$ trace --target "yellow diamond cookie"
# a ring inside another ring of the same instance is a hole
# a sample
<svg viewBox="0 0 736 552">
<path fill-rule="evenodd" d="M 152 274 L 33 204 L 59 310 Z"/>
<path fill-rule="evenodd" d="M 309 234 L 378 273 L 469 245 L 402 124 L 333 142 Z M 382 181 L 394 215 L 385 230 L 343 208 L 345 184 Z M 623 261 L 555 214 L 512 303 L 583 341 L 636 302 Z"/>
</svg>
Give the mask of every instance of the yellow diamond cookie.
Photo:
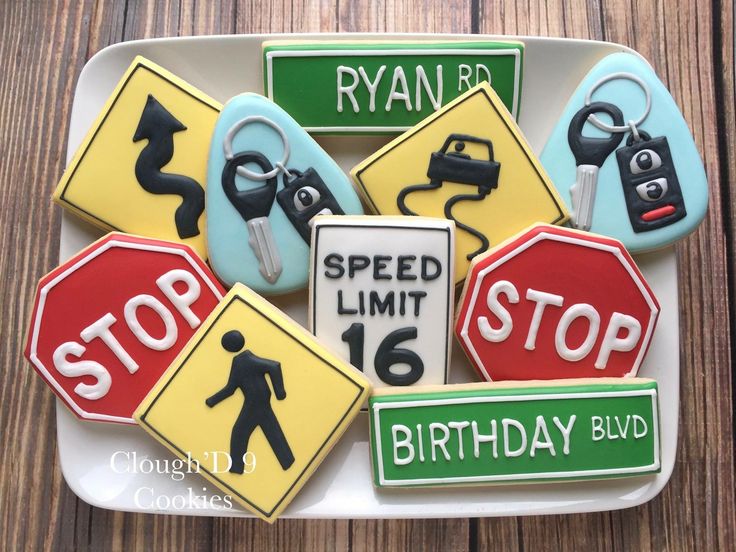
<svg viewBox="0 0 736 552">
<path fill-rule="evenodd" d="M 237 284 L 212 313 L 136 411 L 134 417 L 143 428 L 181 458 L 199 462 L 199 472 L 245 507 L 267 521 L 272 522 L 294 497 L 358 413 L 370 390 L 370 383 L 360 372 L 325 349 L 304 329 L 262 298 L 241 284 Z"/>
<path fill-rule="evenodd" d="M 135 58 L 121 79 L 71 161 L 54 193 L 56 202 L 100 228 L 187 243 L 202 256 L 206 256 L 204 197 L 207 161 L 211 136 L 222 105 L 178 77 L 154 63 L 140 56 Z"/>
<path fill-rule="evenodd" d="M 451 102 L 353 168 L 351 174 L 367 202 L 375 212 L 384 215 L 415 215 L 450 218 L 456 221 L 456 282 L 465 279 L 470 258 L 498 244 L 536 222 L 562 224 L 569 218 L 563 202 L 508 111 L 488 83 L 482 83 Z"/>
</svg>

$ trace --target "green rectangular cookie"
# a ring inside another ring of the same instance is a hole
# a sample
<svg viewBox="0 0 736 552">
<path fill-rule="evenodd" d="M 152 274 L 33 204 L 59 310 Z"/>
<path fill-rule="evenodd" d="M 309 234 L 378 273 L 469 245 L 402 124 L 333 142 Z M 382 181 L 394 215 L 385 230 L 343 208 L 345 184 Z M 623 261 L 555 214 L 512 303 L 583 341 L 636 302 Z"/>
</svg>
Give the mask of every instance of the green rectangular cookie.
<svg viewBox="0 0 736 552">
<path fill-rule="evenodd" d="M 515 119 L 519 110 L 524 45 L 520 42 L 476 41 L 423 41 L 401 42 L 367 41 L 358 42 L 268 41 L 263 44 L 264 94 L 283 108 L 309 132 L 327 134 L 387 134 L 403 132 L 481 81 L 489 81 Z"/>
<path fill-rule="evenodd" d="M 485 383 L 414 388 L 410 391 L 378 390 L 369 400 L 371 450 L 375 485 L 379 487 L 399 487 L 574 480 L 633 476 L 660 472 L 660 432 L 656 381 L 646 379 L 601 378 L 536 382 Z"/>
</svg>

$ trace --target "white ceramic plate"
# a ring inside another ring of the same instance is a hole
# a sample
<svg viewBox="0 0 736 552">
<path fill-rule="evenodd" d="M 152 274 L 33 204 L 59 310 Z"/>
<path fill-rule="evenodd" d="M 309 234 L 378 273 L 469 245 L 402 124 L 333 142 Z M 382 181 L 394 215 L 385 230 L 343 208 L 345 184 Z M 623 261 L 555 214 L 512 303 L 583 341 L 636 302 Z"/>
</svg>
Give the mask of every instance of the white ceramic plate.
<svg viewBox="0 0 736 552">
<path fill-rule="evenodd" d="M 372 486 L 366 414 L 361 414 L 286 511 L 284 518 L 390 518 L 467 517 L 566 513 L 609 510 L 639 505 L 655 497 L 669 481 L 676 455 L 679 388 L 679 361 L 677 277 L 675 251 L 671 248 L 636 259 L 661 303 L 662 313 L 649 352 L 639 374 L 659 381 L 661 418 L 662 471 L 658 475 L 598 481 L 468 488 L 377 490 Z M 78 421 L 61 403 L 57 404 L 58 447 L 63 476 L 76 495 L 94 506 L 129 511 L 151 511 L 197 515 L 250 515 L 236 506 L 229 511 L 212 506 L 211 498 L 219 493 L 199 475 L 180 476 L 170 473 L 141 473 L 150 467 L 148 460 L 172 460 L 171 454 L 139 428 Z M 155 61 L 222 102 L 244 91 L 262 92 L 261 42 L 274 36 L 252 35 L 145 40 L 118 44 L 102 50 L 85 65 L 77 85 L 70 125 L 67 160 L 71 158 L 105 101 L 134 56 L 140 54 Z M 472 36 L 479 39 L 520 39 L 526 44 L 520 125 L 535 152 L 540 153 L 547 137 L 572 92 L 587 71 L 606 54 L 630 49 L 612 43 L 526 37 Z M 319 137 L 319 141 L 346 171 L 386 142 L 386 137 L 344 137 Z M 64 213 L 61 232 L 60 259 L 65 260 L 102 234 L 97 230 Z M 384 39 L 469 38 L 461 35 L 324 35 L 282 35 L 277 38 Z M 299 322 L 306 324 L 307 291 L 278 298 L 274 302 Z M 457 382 L 473 381 L 473 373 L 457 345 L 453 353 L 451 381 Z"/>
</svg>

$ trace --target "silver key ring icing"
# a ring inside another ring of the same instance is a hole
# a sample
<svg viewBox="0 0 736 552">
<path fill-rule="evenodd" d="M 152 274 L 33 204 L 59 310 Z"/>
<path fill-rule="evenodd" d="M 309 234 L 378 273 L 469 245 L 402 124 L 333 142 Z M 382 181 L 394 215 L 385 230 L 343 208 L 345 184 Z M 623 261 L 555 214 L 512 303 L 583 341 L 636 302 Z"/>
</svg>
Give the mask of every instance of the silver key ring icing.
<svg viewBox="0 0 736 552">
<path fill-rule="evenodd" d="M 645 93 L 646 99 L 646 103 L 644 111 L 640 118 L 636 121 L 630 120 L 628 124 L 619 126 L 609 125 L 601 121 L 595 114 L 591 114 L 588 119 L 593 125 L 602 130 L 611 133 L 617 133 L 626 132 L 640 125 L 647 117 L 651 109 L 651 93 L 649 88 L 643 79 L 634 74 L 626 72 L 617 72 L 606 76 L 597 81 L 589 90 L 585 98 L 585 105 L 588 106 L 592 103 L 592 95 L 602 85 L 612 80 L 623 79 L 632 81 L 639 85 Z"/>
<path fill-rule="evenodd" d="M 282 141 L 284 148 L 284 152 L 282 160 L 276 163 L 274 169 L 266 173 L 257 173 L 250 170 L 243 166 L 238 166 L 236 169 L 237 174 L 245 178 L 257 181 L 264 181 L 272 178 L 276 176 L 281 172 L 288 173 L 285 166 L 290 154 L 290 150 L 288 138 L 283 129 L 271 120 L 263 116 L 257 115 L 245 117 L 231 126 L 227 132 L 223 141 L 223 147 L 226 160 L 230 160 L 234 157 L 232 149 L 232 142 L 236 134 L 246 125 L 259 122 L 264 124 L 275 130 L 279 135 Z"/>
</svg>

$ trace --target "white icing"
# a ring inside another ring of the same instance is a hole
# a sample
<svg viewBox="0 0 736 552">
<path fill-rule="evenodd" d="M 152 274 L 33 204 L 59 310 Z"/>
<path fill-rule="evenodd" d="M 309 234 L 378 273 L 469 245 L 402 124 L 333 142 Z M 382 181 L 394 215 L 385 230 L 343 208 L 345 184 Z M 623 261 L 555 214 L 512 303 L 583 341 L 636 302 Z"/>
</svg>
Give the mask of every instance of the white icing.
<svg viewBox="0 0 736 552">
<path fill-rule="evenodd" d="M 393 446 L 393 460 L 395 465 L 406 465 L 411 463 L 414 459 L 415 455 L 414 448 L 412 444 L 412 432 L 407 426 L 400 424 L 396 424 L 391 427 Z M 398 454 L 399 448 L 404 448 L 409 452 L 405 458 L 400 458 Z M 404 437 L 402 440 L 397 440 L 397 436 L 399 432 L 403 433 Z"/>
<path fill-rule="evenodd" d="M 606 432 L 603 428 L 603 418 L 599 416 L 592 416 L 591 419 L 592 437 L 591 435 L 592 441 L 600 441 L 606 436 Z"/>
<path fill-rule="evenodd" d="M 471 423 L 471 428 L 473 436 L 474 449 L 474 458 L 480 458 L 480 444 L 490 442 L 492 445 L 492 457 L 497 460 L 498 456 L 497 423 L 495 419 L 490 420 L 491 433 L 487 434 L 480 434 L 477 423 L 474 419 Z"/>
<path fill-rule="evenodd" d="M 195 328 L 199 326 L 201 322 L 198 316 L 192 311 L 191 306 L 200 296 L 201 292 L 201 287 L 199 282 L 191 272 L 181 269 L 174 269 L 164 274 L 156 280 L 156 284 L 162 292 L 184 318 L 191 328 Z M 182 283 L 186 284 L 187 288 L 185 292 L 180 295 L 173 286 L 177 283 Z"/>
<path fill-rule="evenodd" d="M 631 419 L 628 415 L 622 428 L 621 422 L 618 416 L 615 417 L 615 422 L 618 429 L 618 434 L 622 437 L 620 438 L 626 439 L 628 433 L 628 429 Z"/>
<path fill-rule="evenodd" d="M 536 302 L 536 304 L 526 341 L 524 347 L 527 350 L 534 350 L 538 332 L 545 309 L 547 305 L 561 307 L 563 303 L 563 296 L 528 288 L 525 299 Z"/>
<path fill-rule="evenodd" d="M 506 457 L 516 457 L 520 456 L 525 452 L 527 445 L 527 438 L 524 426 L 517 420 L 508 418 L 503 418 L 501 421 L 503 431 L 504 449 L 504 453 Z M 509 446 L 509 427 L 514 427 L 519 432 L 521 439 L 521 443 L 516 450 L 511 450 Z"/>
<path fill-rule="evenodd" d="M 551 456 L 556 456 L 555 448 L 548 431 L 544 416 L 540 415 L 536 417 L 535 431 L 530 446 L 530 456 L 535 458 L 536 450 L 539 449 L 548 450 Z M 544 437 L 544 440 L 541 440 L 540 437 Z"/>
<path fill-rule="evenodd" d="M 463 439 L 462 430 L 470 426 L 470 421 L 455 422 L 457 421 L 450 421 L 447 425 L 451 428 L 457 430 L 458 442 L 458 456 L 460 460 L 464 460 L 464 446 Z"/>
<path fill-rule="evenodd" d="M 63 376 L 70 377 L 92 376 L 97 380 L 95 384 L 89 384 L 81 382 L 75 386 L 74 391 L 80 396 L 89 400 L 97 400 L 103 397 L 108 393 L 112 382 L 111 377 L 107 369 L 97 362 L 89 360 L 74 362 L 69 361 L 66 357 L 70 355 L 79 358 L 86 351 L 85 347 L 75 342 L 64 342 L 53 352 L 53 362 L 55 367 Z"/>
<path fill-rule="evenodd" d="M 648 434 L 648 425 L 646 421 L 640 416 L 635 414 L 633 417 L 633 435 L 635 439 L 642 438 Z M 637 428 L 639 427 L 643 428 L 640 430 Z"/>
<path fill-rule="evenodd" d="M 472 69 L 469 65 L 465 64 L 460 64 L 458 68 L 458 90 L 459 92 L 463 91 L 463 82 L 467 91 L 469 89 L 473 86 L 470 84 L 470 78 L 472 74 Z"/>
<path fill-rule="evenodd" d="M 577 415 L 573 414 L 570 417 L 566 426 L 561 423 L 560 419 L 556 416 L 553 417 L 553 422 L 559 430 L 563 438 L 563 455 L 569 455 L 570 451 L 570 436 L 573 428 L 576 421 Z"/>
<path fill-rule="evenodd" d="M 476 67 L 476 80 L 475 84 L 477 85 L 480 81 L 485 80 L 490 84 L 492 84 L 492 79 L 491 74 L 489 70 L 485 65 L 481 64 L 476 64 L 475 69 Z M 481 72 L 484 72 L 486 77 L 484 80 L 480 75 Z"/>
<path fill-rule="evenodd" d="M 353 69 L 349 67 L 340 65 L 337 69 L 337 111 L 341 113 L 343 112 L 343 95 L 347 95 L 350 102 L 355 113 L 358 113 L 360 109 L 357 101 L 355 97 L 354 92 L 359 83 L 359 77 L 357 72 Z M 343 75 L 347 74 L 353 77 L 353 82 L 349 85 L 343 85 Z"/>
<path fill-rule="evenodd" d="M 615 351 L 622 352 L 627 352 L 633 350 L 636 346 L 641 335 L 641 325 L 638 320 L 631 316 L 622 313 L 614 312 L 611 317 L 603 339 L 601 345 L 598 356 L 595 363 L 595 368 L 600 369 L 604 369 L 608 362 L 611 352 Z M 618 335 L 621 329 L 626 329 L 627 333 L 624 338 L 619 338 Z"/>
<path fill-rule="evenodd" d="M 175 344 L 178 336 L 178 330 L 176 322 L 172 314 L 159 300 L 152 296 L 147 294 L 140 294 L 127 301 L 124 308 L 124 316 L 127 324 L 130 330 L 141 343 L 152 350 L 161 351 L 167 350 Z M 142 306 L 146 306 L 155 312 L 160 318 L 165 326 L 165 335 L 161 338 L 157 339 L 150 335 L 142 326 L 137 316 L 137 309 Z"/>
<path fill-rule="evenodd" d="M 422 430 L 422 424 L 417 424 L 417 441 L 419 452 L 419 459 L 422 464 L 425 460 L 423 443 Z"/>
<path fill-rule="evenodd" d="M 138 370 L 139 366 L 128 353 L 112 333 L 110 327 L 116 322 L 116 318 L 109 312 L 95 322 L 84 329 L 79 334 L 86 343 L 90 343 L 93 339 L 98 338 L 108 347 L 131 374 L 135 373 Z"/>
<path fill-rule="evenodd" d="M 450 431 L 446 425 L 439 423 L 429 423 L 429 428 L 431 448 L 431 454 L 432 462 L 436 462 L 436 450 L 439 446 L 443 454 L 444 458 L 448 461 L 451 459 L 450 455 L 446 447 L 446 445 L 450 437 Z M 440 438 L 437 438 L 434 431 L 440 429 L 444 435 Z"/>
<path fill-rule="evenodd" d="M 555 345 L 557 352 L 561 358 L 573 362 L 579 361 L 586 357 L 591 351 L 595 343 L 598 333 L 600 325 L 600 316 L 595 308 L 589 304 L 581 303 L 572 305 L 563 314 L 558 324 L 555 334 Z M 580 317 L 584 317 L 589 321 L 588 332 L 584 341 L 578 348 L 574 349 L 569 348 L 566 341 L 567 332 L 571 324 Z"/>
<path fill-rule="evenodd" d="M 490 342 L 501 342 L 508 338 L 513 328 L 513 323 L 511 315 L 507 309 L 499 303 L 498 296 L 503 293 L 511 304 L 519 303 L 519 295 L 517 289 L 511 282 L 504 280 L 500 280 L 492 285 L 489 290 L 487 296 L 487 305 L 490 311 L 498 318 L 502 325 L 497 329 L 492 328 L 487 317 L 483 316 L 478 317 L 477 323 L 480 334 L 486 340 Z"/>
<path fill-rule="evenodd" d="M 386 69 L 386 65 L 382 65 L 377 72 L 377 73 L 372 83 L 363 66 L 359 66 L 358 71 L 369 92 L 370 97 L 369 106 L 369 110 L 371 113 L 375 112 L 375 107 L 376 91 L 382 77 Z"/>
<path fill-rule="evenodd" d="M 412 107 L 405 73 L 401 66 L 397 66 L 394 70 L 391 87 L 387 102 L 385 107 L 386 111 L 391 111 L 391 108 L 394 101 L 404 101 L 405 105 L 407 111 L 412 111 Z M 397 91 L 397 85 L 401 85 L 401 91 Z"/>
<path fill-rule="evenodd" d="M 417 65 L 416 70 L 416 87 L 415 102 L 416 110 L 419 111 L 422 109 L 422 98 L 421 89 L 423 87 L 435 111 L 439 110 L 442 106 L 443 88 L 443 79 L 442 75 L 443 69 L 442 65 L 438 64 L 436 68 L 437 90 L 436 96 L 433 92 L 424 69 L 422 65 Z"/>
</svg>

